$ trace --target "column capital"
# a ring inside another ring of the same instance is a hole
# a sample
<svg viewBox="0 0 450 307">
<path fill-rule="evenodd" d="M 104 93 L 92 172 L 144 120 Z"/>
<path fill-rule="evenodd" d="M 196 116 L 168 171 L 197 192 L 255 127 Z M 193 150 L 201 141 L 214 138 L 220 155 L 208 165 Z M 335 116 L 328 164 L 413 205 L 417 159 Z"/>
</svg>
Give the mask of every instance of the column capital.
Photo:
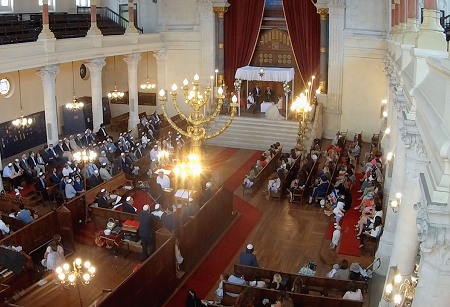
<svg viewBox="0 0 450 307">
<path fill-rule="evenodd" d="M 222 18 L 223 19 L 225 14 L 228 10 L 228 8 L 229 4 L 226 6 L 213 6 L 213 10 L 215 14 L 216 14 L 218 18 Z"/>
<path fill-rule="evenodd" d="M 101 72 L 104 66 L 105 66 L 106 62 L 104 57 L 100 57 L 98 58 L 94 58 L 85 62 L 86 67 L 88 67 L 90 71 Z"/>
<path fill-rule="evenodd" d="M 329 9 L 327 8 L 319 8 L 318 7 L 317 12 L 320 16 L 321 21 L 326 21 L 328 19 Z"/>
<path fill-rule="evenodd" d="M 161 48 L 158 52 L 154 52 L 153 55 L 156 59 L 158 61 L 162 61 L 166 59 L 167 53 L 167 49 L 165 47 Z"/>
<path fill-rule="evenodd" d="M 47 80 L 51 80 L 51 79 L 55 80 L 56 76 L 59 72 L 60 71 L 59 64 L 50 64 L 52 65 L 47 65 L 38 69 L 36 73 L 41 77 L 43 81 Z"/>
<path fill-rule="evenodd" d="M 123 60 L 127 63 L 129 67 L 132 66 L 138 67 L 137 66 L 138 63 L 141 59 L 141 54 L 139 53 L 131 53 L 133 54 L 129 54 L 123 57 Z"/>
</svg>

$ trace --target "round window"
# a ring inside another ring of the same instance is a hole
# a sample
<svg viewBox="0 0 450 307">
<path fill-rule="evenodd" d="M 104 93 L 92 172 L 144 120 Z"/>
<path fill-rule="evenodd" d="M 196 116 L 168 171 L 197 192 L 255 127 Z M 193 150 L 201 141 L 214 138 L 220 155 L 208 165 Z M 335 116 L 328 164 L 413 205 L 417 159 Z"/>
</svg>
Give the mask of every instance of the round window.
<svg viewBox="0 0 450 307">
<path fill-rule="evenodd" d="M 0 78 L 0 95 L 5 96 L 9 94 L 11 89 L 11 85 L 9 80 L 6 78 Z"/>
</svg>

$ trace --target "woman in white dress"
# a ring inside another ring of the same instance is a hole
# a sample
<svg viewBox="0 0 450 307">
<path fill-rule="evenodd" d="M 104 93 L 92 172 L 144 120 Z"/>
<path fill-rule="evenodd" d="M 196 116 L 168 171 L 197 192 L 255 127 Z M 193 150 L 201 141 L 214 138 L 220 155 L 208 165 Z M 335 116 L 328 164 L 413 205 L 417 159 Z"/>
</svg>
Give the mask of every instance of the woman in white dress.
<svg viewBox="0 0 450 307">
<path fill-rule="evenodd" d="M 61 245 L 60 245 L 54 240 L 52 240 L 46 250 L 45 255 L 44 253 L 44 258 L 41 262 L 43 266 L 45 266 L 47 270 L 53 270 L 64 263 L 65 258 L 64 255 L 64 251 Z"/>
<path fill-rule="evenodd" d="M 272 103 L 272 104 L 267 110 L 265 113 L 265 117 L 268 119 L 275 120 L 283 120 L 285 119 L 279 112 L 278 106 L 276 104 Z"/>
</svg>

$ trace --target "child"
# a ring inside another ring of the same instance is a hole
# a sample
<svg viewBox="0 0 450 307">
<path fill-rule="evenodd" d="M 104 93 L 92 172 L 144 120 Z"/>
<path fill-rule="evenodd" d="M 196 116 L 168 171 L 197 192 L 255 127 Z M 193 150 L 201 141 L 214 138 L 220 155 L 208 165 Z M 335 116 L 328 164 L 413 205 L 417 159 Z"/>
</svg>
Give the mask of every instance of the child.
<svg viewBox="0 0 450 307">
<path fill-rule="evenodd" d="M 332 240 L 330 244 L 330 248 L 333 249 L 335 249 L 337 246 L 340 240 L 341 232 L 341 227 L 337 225 L 336 225 L 333 233 Z"/>
</svg>

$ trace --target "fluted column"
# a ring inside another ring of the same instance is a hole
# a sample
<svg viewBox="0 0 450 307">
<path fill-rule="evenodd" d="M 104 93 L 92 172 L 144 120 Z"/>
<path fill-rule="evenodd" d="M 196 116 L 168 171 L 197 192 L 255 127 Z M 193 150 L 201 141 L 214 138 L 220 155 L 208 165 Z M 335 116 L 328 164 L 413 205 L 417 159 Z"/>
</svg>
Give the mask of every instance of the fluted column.
<svg viewBox="0 0 450 307">
<path fill-rule="evenodd" d="M 216 57 L 215 68 L 217 68 L 222 79 L 223 79 L 224 67 L 224 16 L 228 9 L 229 4 L 225 1 L 221 6 L 214 6 L 214 12 L 216 15 L 216 21 L 217 21 L 216 25 L 217 29 L 216 30 L 217 36 L 216 40 L 217 44 L 216 49 Z"/>
<path fill-rule="evenodd" d="M 104 57 L 92 59 L 86 62 L 86 66 L 90 72 L 92 102 L 93 124 L 93 130 L 96 131 L 99 129 L 104 120 L 103 116 L 102 93 L 102 70 L 106 63 Z"/>
<path fill-rule="evenodd" d="M 38 36 L 38 40 L 42 40 L 55 39 L 55 37 L 53 33 L 49 28 L 49 13 L 48 0 L 43 0 L 42 11 L 42 30 Z"/>
<path fill-rule="evenodd" d="M 440 24 L 440 13 L 437 8 L 437 0 L 424 0 L 423 17 L 423 21 L 419 28 L 418 34 L 416 40 L 416 45 L 418 48 L 435 50 L 440 51 L 447 51 L 447 44 L 445 36 L 442 26 Z"/>
<path fill-rule="evenodd" d="M 336 0 L 329 3 L 329 47 L 328 86 L 328 97 L 327 106 L 325 112 L 325 122 L 327 123 L 326 132 L 327 135 L 333 135 L 340 130 L 341 123 L 342 105 L 343 72 L 344 52 L 344 14 L 345 6 L 343 0 Z"/>
<path fill-rule="evenodd" d="M 328 47 L 327 33 L 328 25 L 328 8 L 318 8 L 318 12 L 320 15 L 320 25 L 321 29 L 320 34 L 320 77 L 319 86 L 322 93 L 327 93 L 328 66 L 328 55 L 327 51 Z"/>
<path fill-rule="evenodd" d="M 165 89 L 166 87 L 166 80 L 165 82 L 166 77 L 165 70 L 166 70 L 166 66 L 165 61 L 166 63 L 167 50 L 164 48 L 154 53 L 153 54 L 156 59 L 157 69 L 157 80 L 158 88 L 161 89 Z M 159 102 L 158 103 L 158 113 L 162 112 L 161 111 L 161 108 Z"/>
<path fill-rule="evenodd" d="M 125 32 L 125 34 L 137 34 L 139 33 L 135 26 L 134 6 L 134 0 L 128 0 L 128 9 L 129 21 L 128 26 Z"/>
<path fill-rule="evenodd" d="M 43 86 L 43 92 L 44 106 L 46 126 L 47 138 L 47 144 L 57 144 L 58 140 L 58 124 L 56 103 L 55 86 L 56 75 L 59 73 L 59 65 L 48 65 L 41 68 L 36 72 L 41 77 Z"/>
<path fill-rule="evenodd" d="M 0 192 L 4 191 L 4 189 L 3 180 L 0 180 Z M 2 161 L 1 152 L 0 153 L 0 169 L 3 169 Z"/>
<path fill-rule="evenodd" d="M 415 45 L 416 41 L 417 33 L 418 29 L 417 24 L 418 23 L 417 16 L 417 0 L 408 0 L 407 11 L 407 18 L 405 32 L 403 38 L 403 44 L 414 45 Z"/>
<path fill-rule="evenodd" d="M 133 131 L 133 134 L 137 135 L 137 124 L 139 123 L 138 112 L 139 114 L 138 107 L 138 64 L 141 58 L 140 53 L 135 53 L 124 56 L 124 60 L 127 64 L 128 68 L 128 77 L 129 99 L 129 114 L 128 129 Z"/>
<path fill-rule="evenodd" d="M 101 32 L 97 25 L 97 15 L 96 4 L 96 0 L 91 0 L 90 3 L 90 9 L 91 23 L 90 28 L 87 33 L 87 36 L 98 36 L 103 34 Z"/>
</svg>

